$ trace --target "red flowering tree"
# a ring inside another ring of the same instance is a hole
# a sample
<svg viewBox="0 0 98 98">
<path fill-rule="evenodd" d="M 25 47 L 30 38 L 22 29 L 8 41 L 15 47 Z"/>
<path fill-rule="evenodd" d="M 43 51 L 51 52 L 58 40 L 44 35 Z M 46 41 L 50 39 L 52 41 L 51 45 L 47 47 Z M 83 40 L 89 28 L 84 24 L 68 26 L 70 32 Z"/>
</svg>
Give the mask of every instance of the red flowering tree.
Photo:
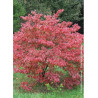
<svg viewBox="0 0 98 98">
<path fill-rule="evenodd" d="M 28 16 L 23 17 L 22 15 L 21 17 L 24 21 L 25 19 L 25 23 L 23 23 L 22 22 L 20 31 L 14 33 L 13 40 L 13 56 L 14 72 L 18 73 L 16 72 L 22 73 L 26 75 L 29 75 L 27 76 L 36 80 L 36 83 L 42 83 L 46 84 L 48 83 L 55 86 L 62 84 L 63 86 L 69 89 L 73 88 L 75 86 L 80 84 L 81 82 L 81 76 L 83 69 L 83 51 L 82 47 L 83 39 L 83 35 L 82 35 L 77 32 L 80 28 L 81 27 L 76 24 L 72 25 L 72 22 L 66 22 L 64 21 L 60 23 L 60 20 L 58 19 L 59 13 L 63 12 L 63 9 L 60 10 L 58 10 L 57 13 L 52 16 L 51 15 L 47 15 L 37 14 L 36 11 L 32 11 L 31 13 L 33 14 L 28 14 Z M 21 85 L 22 88 L 26 89 L 31 90 L 31 88 L 29 84 L 24 82 Z M 43 17 L 43 18 L 40 17 L 44 16 Z"/>
</svg>

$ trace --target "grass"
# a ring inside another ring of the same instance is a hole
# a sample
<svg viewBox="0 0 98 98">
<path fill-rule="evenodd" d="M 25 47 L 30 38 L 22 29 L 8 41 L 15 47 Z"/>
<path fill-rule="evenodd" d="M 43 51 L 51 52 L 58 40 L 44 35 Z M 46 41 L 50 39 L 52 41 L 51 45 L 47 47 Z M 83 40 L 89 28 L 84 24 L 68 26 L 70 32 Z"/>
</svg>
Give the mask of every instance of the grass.
<svg viewBox="0 0 98 98">
<path fill-rule="evenodd" d="M 27 79 L 28 81 L 27 77 L 26 77 L 22 74 L 16 73 L 18 74 L 14 74 L 13 77 L 14 77 L 13 82 L 14 83 L 13 86 L 13 98 L 83 98 L 83 88 L 81 92 L 81 87 L 79 86 L 71 90 L 65 89 L 67 90 L 60 91 L 46 92 L 47 91 L 42 92 L 42 90 L 45 90 L 40 86 L 36 87 L 36 89 L 34 88 L 35 89 L 31 92 L 26 92 L 19 88 L 19 85 L 22 80 L 23 82 L 24 77 L 26 81 Z"/>
</svg>

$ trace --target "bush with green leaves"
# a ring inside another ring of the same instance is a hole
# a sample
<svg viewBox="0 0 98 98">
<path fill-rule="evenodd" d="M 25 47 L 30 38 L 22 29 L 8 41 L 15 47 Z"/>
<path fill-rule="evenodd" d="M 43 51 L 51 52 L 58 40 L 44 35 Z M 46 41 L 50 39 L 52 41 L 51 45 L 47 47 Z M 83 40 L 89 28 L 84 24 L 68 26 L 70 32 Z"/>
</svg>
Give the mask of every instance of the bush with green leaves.
<svg viewBox="0 0 98 98">
<path fill-rule="evenodd" d="M 21 26 L 20 22 L 21 24 L 21 21 L 20 16 L 24 16 L 26 13 L 26 11 L 21 1 L 17 0 L 14 0 L 13 3 L 13 32 L 17 32 L 20 28 Z"/>
<path fill-rule="evenodd" d="M 73 21 L 71 22 L 77 21 L 81 21 L 79 20 L 83 19 L 83 15 L 82 17 L 81 13 L 82 15 L 81 10 L 83 6 L 83 0 L 40 0 L 41 2 L 45 2 L 48 8 L 49 7 L 51 9 L 52 13 L 54 13 L 58 11 L 58 9 L 64 9 L 64 11 L 60 16 L 60 20 L 61 18 L 64 22 L 64 20 L 67 21 Z"/>
<path fill-rule="evenodd" d="M 51 15 L 55 13 L 60 9 L 64 9 L 64 12 L 59 16 L 61 17 L 59 17 L 61 21 L 73 21 L 71 22 L 75 23 L 79 22 L 79 25 L 81 25 L 83 29 L 83 24 L 82 25 L 81 21 L 83 22 L 83 0 L 14 0 L 14 32 L 18 31 L 20 27 L 20 16 L 28 15 L 28 12 L 29 14 L 31 10 L 35 10 L 39 13 L 43 13 L 44 15 L 49 14 L 47 15 Z M 83 33 L 83 30 L 82 31 Z"/>
<path fill-rule="evenodd" d="M 21 3 L 22 1 L 24 8 L 25 6 L 26 14 L 26 15 L 32 11 L 30 10 L 35 10 L 39 13 L 43 13 L 44 15 L 49 14 L 51 14 L 51 10 L 50 7 L 47 7 L 46 2 L 42 2 L 41 0 L 21 0 Z"/>
</svg>

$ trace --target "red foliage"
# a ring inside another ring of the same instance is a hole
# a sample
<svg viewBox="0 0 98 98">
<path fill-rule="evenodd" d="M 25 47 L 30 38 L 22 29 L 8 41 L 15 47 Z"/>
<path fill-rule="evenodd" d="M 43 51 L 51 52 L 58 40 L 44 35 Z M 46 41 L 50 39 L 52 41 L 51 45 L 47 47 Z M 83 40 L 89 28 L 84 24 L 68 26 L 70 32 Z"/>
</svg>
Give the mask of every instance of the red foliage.
<svg viewBox="0 0 98 98">
<path fill-rule="evenodd" d="M 44 83 L 49 83 L 53 82 L 55 86 L 55 83 L 58 83 L 58 85 L 61 83 L 66 87 L 70 89 L 74 86 L 77 85 L 79 85 L 81 81 L 80 82 L 81 75 L 80 75 L 83 70 L 83 54 L 80 52 L 84 49 L 80 48 L 82 47 L 83 39 L 83 35 L 82 35 L 77 32 L 80 28 L 81 27 L 76 24 L 72 25 L 72 22 L 66 22 L 64 21 L 60 23 L 60 20 L 58 19 L 59 13 L 63 12 L 62 8 L 61 10 L 58 10 L 58 12 L 52 16 L 50 15 L 44 15 L 44 16 L 45 17 L 41 18 L 43 15 L 42 14 L 38 14 L 34 11 L 30 12 L 33 14 L 28 14 L 28 16 L 23 17 L 22 15 L 21 17 L 22 19 L 26 21 L 27 22 L 20 24 L 22 25 L 20 31 L 14 33 L 13 40 L 13 50 L 14 72 L 18 72 L 20 73 L 27 74 L 29 78 L 30 77 L 34 78 L 37 82 Z M 62 69 L 64 72 L 56 70 L 59 65 L 59 69 Z M 61 80 L 61 77 L 63 77 L 63 80 Z M 69 74 L 64 74 L 67 72 Z"/>
<path fill-rule="evenodd" d="M 29 84 L 27 83 L 29 82 L 21 82 L 21 85 L 20 85 L 23 89 L 27 91 L 31 91 L 32 89 L 31 85 Z"/>
</svg>

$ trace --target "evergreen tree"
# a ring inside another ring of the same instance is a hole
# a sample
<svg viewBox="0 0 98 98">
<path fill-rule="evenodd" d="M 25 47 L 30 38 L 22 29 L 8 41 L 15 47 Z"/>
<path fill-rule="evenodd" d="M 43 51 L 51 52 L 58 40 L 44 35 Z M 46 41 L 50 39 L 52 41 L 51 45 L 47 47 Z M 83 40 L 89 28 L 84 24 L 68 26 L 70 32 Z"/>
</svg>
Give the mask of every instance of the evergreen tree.
<svg viewBox="0 0 98 98">
<path fill-rule="evenodd" d="M 24 16 L 26 13 L 26 11 L 22 4 L 22 2 L 17 0 L 14 0 L 13 3 L 13 32 L 17 32 L 21 26 L 20 22 L 21 24 L 21 21 L 20 16 Z"/>
</svg>

